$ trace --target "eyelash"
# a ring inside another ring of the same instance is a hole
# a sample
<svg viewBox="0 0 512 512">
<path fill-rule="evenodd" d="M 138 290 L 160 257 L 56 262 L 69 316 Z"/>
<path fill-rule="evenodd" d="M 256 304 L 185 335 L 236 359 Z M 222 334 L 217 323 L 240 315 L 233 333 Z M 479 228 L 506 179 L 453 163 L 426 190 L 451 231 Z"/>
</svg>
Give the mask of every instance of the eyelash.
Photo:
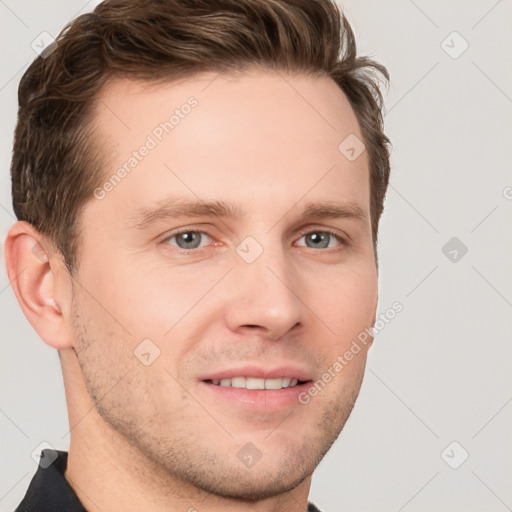
<svg viewBox="0 0 512 512">
<path fill-rule="evenodd" d="M 334 251 L 339 250 L 347 245 L 347 241 L 336 232 L 329 229 L 324 228 L 322 229 L 312 229 L 304 231 L 300 233 L 300 238 L 312 233 L 328 234 L 337 239 L 340 244 L 337 248 L 324 248 L 319 250 L 326 251 Z M 213 239 L 214 237 L 210 235 L 207 231 L 190 229 L 189 229 L 185 229 L 172 233 L 163 240 L 162 239 L 162 243 L 168 242 L 170 240 L 182 234 L 191 233 L 204 234 Z M 206 247 L 202 247 L 190 249 L 183 249 L 177 246 L 173 246 L 181 253 L 189 253 L 200 250 Z M 306 247 L 306 248 L 313 249 L 313 248 Z"/>
</svg>

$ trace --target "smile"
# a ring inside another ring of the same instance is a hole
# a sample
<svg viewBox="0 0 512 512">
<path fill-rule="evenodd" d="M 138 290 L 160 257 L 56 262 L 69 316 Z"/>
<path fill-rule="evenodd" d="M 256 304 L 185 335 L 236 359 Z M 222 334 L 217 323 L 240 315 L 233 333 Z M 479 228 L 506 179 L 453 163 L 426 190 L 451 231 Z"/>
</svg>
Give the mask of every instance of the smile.
<svg viewBox="0 0 512 512">
<path fill-rule="evenodd" d="M 219 379 L 209 379 L 204 382 L 223 387 L 231 387 L 252 390 L 277 390 L 303 384 L 303 382 L 296 378 L 268 378 L 270 379 L 240 376 L 238 377 Z"/>
</svg>

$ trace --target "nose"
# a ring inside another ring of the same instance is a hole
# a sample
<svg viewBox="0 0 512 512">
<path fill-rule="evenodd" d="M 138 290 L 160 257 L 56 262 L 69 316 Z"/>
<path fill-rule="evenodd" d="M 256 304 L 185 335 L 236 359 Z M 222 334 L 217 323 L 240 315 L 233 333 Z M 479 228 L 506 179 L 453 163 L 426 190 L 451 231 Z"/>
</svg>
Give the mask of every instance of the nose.
<svg viewBox="0 0 512 512">
<path fill-rule="evenodd" d="M 236 254 L 235 267 L 231 274 L 234 292 L 230 294 L 229 301 L 225 310 L 226 322 L 231 330 L 240 334 L 257 334 L 272 340 L 278 340 L 294 329 L 298 330 L 304 322 L 304 317 L 307 309 L 301 296 L 300 281 L 300 276 L 289 260 L 281 247 L 274 250 L 264 249 L 262 254 L 250 264 Z"/>
</svg>

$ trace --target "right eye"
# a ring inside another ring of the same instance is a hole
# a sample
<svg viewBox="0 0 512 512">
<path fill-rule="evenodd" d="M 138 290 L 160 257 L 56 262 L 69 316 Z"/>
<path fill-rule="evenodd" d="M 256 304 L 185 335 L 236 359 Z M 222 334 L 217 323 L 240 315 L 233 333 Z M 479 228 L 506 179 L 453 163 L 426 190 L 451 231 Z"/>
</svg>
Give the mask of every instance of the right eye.
<svg viewBox="0 0 512 512">
<path fill-rule="evenodd" d="M 172 234 L 162 241 L 165 243 L 169 243 L 170 245 L 174 245 L 183 250 L 188 250 L 201 248 L 200 244 L 205 234 L 209 239 L 210 237 L 205 231 L 182 230 L 182 231 Z M 176 243 L 172 243 L 173 239 Z"/>
</svg>

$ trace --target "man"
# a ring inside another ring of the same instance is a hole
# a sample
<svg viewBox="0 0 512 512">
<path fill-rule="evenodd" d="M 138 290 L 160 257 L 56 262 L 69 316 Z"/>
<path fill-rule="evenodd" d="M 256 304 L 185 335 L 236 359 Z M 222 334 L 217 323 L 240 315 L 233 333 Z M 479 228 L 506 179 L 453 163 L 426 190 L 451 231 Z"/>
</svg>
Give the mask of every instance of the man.
<svg viewBox="0 0 512 512">
<path fill-rule="evenodd" d="M 21 308 L 43 341 L 58 350 L 63 372 L 70 426 L 70 451 L 43 449 L 40 465 L 18 510 L 159 511 L 218 511 L 299 512 L 319 510 L 308 499 L 313 472 L 341 432 L 358 395 L 372 337 L 361 337 L 375 322 L 377 303 L 377 233 L 389 176 L 388 141 L 382 130 L 382 100 L 375 73 L 388 74 L 382 65 L 357 56 L 353 31 L 334 3 L 327 0 L 139 0 L 106 0 L 91 13 L 79 16 L 27 70 L 19 87 L 20 106 L 12 160 L 13 204 L 18 220 L 5 239 L 8 274 Z M 356 339 L 365 340 L 349 360 L 340 360 Z"/>
</svg>

